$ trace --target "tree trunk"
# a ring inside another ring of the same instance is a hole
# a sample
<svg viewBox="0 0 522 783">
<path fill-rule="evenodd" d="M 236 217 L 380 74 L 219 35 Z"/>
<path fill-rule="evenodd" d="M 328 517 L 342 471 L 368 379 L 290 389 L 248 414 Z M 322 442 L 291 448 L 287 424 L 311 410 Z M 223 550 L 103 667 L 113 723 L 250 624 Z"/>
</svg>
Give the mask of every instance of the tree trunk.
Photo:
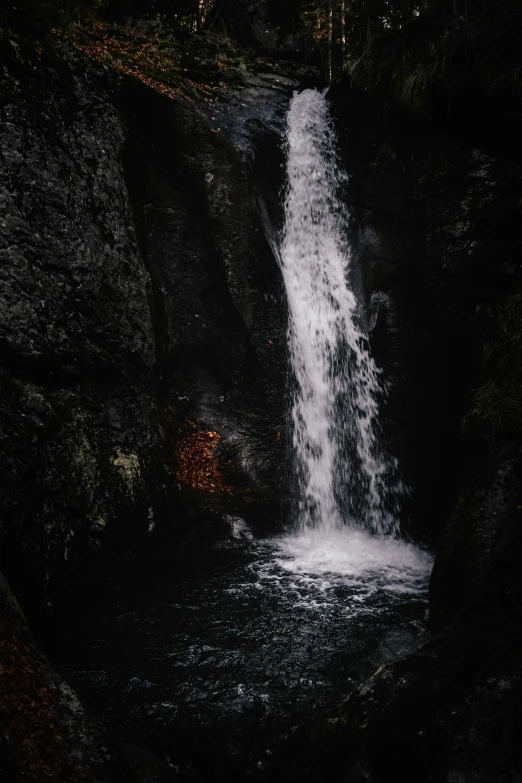
<svg viewBox="0 0 522 783">
<path fill-rule="evenodd" d="M 333 42 L 333 0 L 329 0 L 328 7 L 328 79 L 330 83 L 332 83 L 333 77 L 332 56 Z"/>
<path fill-rule="evenodd" d="M 345 64 L 346 58 L 346 13 L 345 0 L 341 0 L 341 45 L 342 65 L 343 69 Z"/>
</svg>

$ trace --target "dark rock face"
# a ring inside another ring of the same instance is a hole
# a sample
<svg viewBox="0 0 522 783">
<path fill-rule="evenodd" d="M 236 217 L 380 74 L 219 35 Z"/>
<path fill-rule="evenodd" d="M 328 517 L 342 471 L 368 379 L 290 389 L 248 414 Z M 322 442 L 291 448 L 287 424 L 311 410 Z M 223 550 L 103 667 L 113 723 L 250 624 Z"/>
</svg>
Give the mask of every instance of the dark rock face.
<svg viewBox="0 0 522 783">
<path fill-rule="evenodd" d="M 139 253 L 120 157 L 125 137 L 122 123 L 99 74 L 67 52 L 51 61 L 7 47 L 2 90 L 2 299 L 1 322 L 3 404 L 2 409 L 2 515 L 5 563 L 24 549 L 29 582 L 42 580 L 49 566 L 95 550 L 111 536 L 111 526 L 124 518 L 130 539 L 146 522 L 158 481 L 162 482 L 161 443 L 153 382 L 155 344 L 150 304 L 152 293 L 150 279 Z"/>
<path fill-rule="evenodd" d="M 430 587 L 431 623 L 435 631 L 456 623 L 461 623 L 463 618 L 485 628 L 491 622 L 513 628 L 519 627 L 522 586 L 520 582 L 518 555 L 522 541 L 522 464 L 519 444 L 513 443 L 500 446 L 491 445 L 475 462 L 473 471 L 460 493 L 440 541 Z M 492 644 L 499 640 L 490 639 Z"/>
<path fill-rule="evenodd" d="M 143 256 L 154 280 L 154 290 L 162 293 L 156 300 L 156 319 L 163 328 L 158 342 L 158 387 L 164 429 L 168 439 L 176 436 L 176 426 L 186 421 L 202 423 L 200 429 L 218 433 L 222 438 L 219 453 L 225 483 L 234 485 L 230 499 L 207 498 L 204 505 L 240 513 L 253 520 L 264 517 L 274 500 L 273 466 L 281 461 L 279 431 L 282 422 L 285 361 L 284 297 L 280 274 L 264 235 L 263 225 L 255 215 L 247 168 L 221 132 L 205 123 L 193 110 L 149 94 L 136 101 L 126 99 L 126 105 L 147 106 L 146 123 L 137 115 L 128 114 L 131 130 L 125 156 L 136 221 L 141 239 Z M 235 478 L 226 478 L 231 470 Z"/>
<path fill-rule="evenodd" d="M 512 447 L 488 453 L 467 489 L 462 492 L 440 543 L 431 585 L 430 613 L 435 634 L 432 640 L 400 660 L 385 665 L 338 707 L 316 725 L 315 739 L 324 754 L 340 758 L 347 780 L 384 781 L 396 776 L 405 781 L 515 781 L 520 779 L 521 761 L 518 739 L 521 727 L 519 704 L 522 696 L 522 618 L 518 555 L 522 542 L 519 502 L 522 491 L 522 475 L 519 449 Z"/>
<path fill-rule="evenodd" d="M 368 166 L 358 167 L 360 252 L 366 276 L 361 285 L 374 293 L 374 343 L 376 351 L 392 356 L 386 371 L 396 378 L 387 408 L 391 448 L 398 448 L 411 478 L 416 479 L 420 507 L 411 509 L 440 536 L 430 590 L 431 641 L 401 659 L 385 665 L 335 709 L 320 717 L 307 736 L 315 755 L 325 760 L 324 779 L 382 782 L 392 779 L 459 783 L 465 781 L 509 783 L 521 779 L 522 765 L 517 737 L 520 731 L 522 604 L 518 561 L 522 543 L 521 525 L 522 469 L 519 439 L 506 431 L 489 434 L 465 417 L 480 377 L 484 341 L 492 332 L 499 300 L 516 292 L 520 283 L 520 219 L 513 173 L 521 170 L 519 162 L 488 154 L 438 133 L 407 116 L 368 107 L 361 137 L 340 108 L 347 127 L 346 156 L 364 147 Z M 418 431 L 408 431 L 408 416 L 412 418 Z"/>
<path fill-rule="evenodd" d="M 41 55 L 4 42 L 0 134 L 0 371 L 1 563 L 23 603 L 48 595 L 64 570 L 96 566 L 138 551 L 177 551 L 224 537 L 234 515 L 264 527 L 282 515 L 285 310 L 280 274 L 265 235 L 277 234 L 278 140 L 288 91 L 298 85 L 299 71 L 288 65 L 283 75 L 272 62 L 262 74 L 230 74 L 231 103 L 208 110 L 183 99 L 172 101 L 65 48 Z M 386 665 L 335 709 L 316 721 L 295 764 L 282 768 L 281 779 L 371 781 L 512 783 L 520 779 L 521 599 L 517 555 L 521 548 L 522 469 L 519 442 L 461 430 L 480 371 L 481 351 L 499 299 L 517 287 L 521 242 L 517 209 L 519 164 L 433 134 L 414 122 L 338 100 L 349 170 L 354 171 L 362 279 L 376 354 L 387 357 L 386 374 L 395 381 L 387 405 L 386 436 L 418 490 L 409 514 L 436 536 L 443 530 L 431 586 L 432 641 L 402 659 Z M 10 644 L 3 652 L 37 672 L 34 688 L 49 688 L 61 746 L 62 729 L 78 756 L 51 749 L 52 763 L 84 764 L 77 754 L 91 758 L 92 768 L 70 772 L 91 779 L 164 780 L 176 777 L 122 742 L 110 758 L 75 697 L 36 648 L 6 583 L 0 582 L 0 602 Z M 274 26 L 269 3 L 222 6 L 237 38 L 273 54 L 299 46 Z M 6 769 L 23 763 L 18 733 L 6 753 Z M 14 699 L 17 689 L 10 685 L 3 698 Z"/>
<path fill-rule="evenodd" d="M 220 117 L 181 96 L 176 102 L 61 45 L 42 55 L 4 40 L 2 55 L 0 144 L 1 254 L 0 357 L 1 562 L 21 603 L 30 609 L 52 600 L 63 575 L 103 567 L 110 570 L 111 559 L 147 552 L 172 556 L 193 546 L 201 548 L 231 534 L 234 516 L 258 525 L 274 525 L 283 511 L 281 432 L 286 371 L 284 298 L 279 270 L 264 233 L 272 220 L 255 206 L 269 202 L 280 186 L 279 141 L 287 88 L 263 82 L 263 111 L 251 114 L 259 79 L 252 77 L 241 134 L 244 150 L 218 127 Z M 58 738 L 71 735 L 70 747 L 77 746 L 79 770 L 56 772 L 55 779 L 155 781 L 176 779 L 174 773 L 120 738 L 112 738 L 108 756 L 74 696 L 28 639 L 25 621 L 16 618 L 12 648 L 26 644 L 53 693 Z M 8 738 L 6 769 L 25 763 L 19 754 L 23 725 L 3 731 Z M 48 639 L 51 624 L 36 611 L 32 626 Z M 5 699 L 16 699 L 16 677 L 5 685 Z M 253 135 L 265 150 L 267 165 L 254 153 Z M 51 743 L 49 754 L 60 764 L 61 755 Z M 84 770 L 82 754 L 93 762 Z"/>
<path fill-rule="evenodd" d="M 506 637 L 505 627 L 490 625 L 488 630 L 499 635 L 486 646 L 483 629 L 467 626 L 448 630 L 403 659 L 383 666 L 336 711 L 330 715 L 326 727 L 318 729 L 317 742 L 321 745 L 321 731 L 329 737 L 321 752 L 334 755 L 344 768 L 343 774 L 329 779 L 361 781 L 384 781 L 396 776 L 407 782 L 421 779 L 427 781 L 516 781 L 520 774 L 520 756 L 517 737 L 520 730 L 519 704 L 522 691 L 519 643 L 510 631 Z"/>
<path fill-rule="evenodd" d="M 344 88 L 332 88 L 332 100 L 342 131 L 343 152 L 348 170 L 353 173 L 353 198 L 357 206 L 356 218 L 359 252 L 364 278 L 362 282 L 373 318 L 372 342 L 392 386 L 385 407 L 385 429 L 390 447 L 397 452 L 408 482 L 414 487 L 413 504 L 408 512 L 415 530 L 428 534 L 435 544 L 474 454 L 484 448 L 475 428 L 465 418 L 481 378 L 485 341 L 491 338 L 500 303 L 521 284 L 520 261 L 522 238 L 518 193 L 519 161 L 473 147 L 473 140 L 464 141 L 399 108 L 372 103 Z"/>
<path fill-rule="evenodd" d="M 137 744 L 128 742 L 125 737 L 113 735 L 108 736 L 102 721 L 87 714 L 75 691 L 61 678 L 38 646 L 28 627 L 26 620 L 4 577 L 0 573 L 0 692 L 2 707 L 0 714 L 0 772 L 5 783 L 16 783 L 21 779 L 38 783 L 63 781 L 69 783 L 105 783 L 124 780 L 130 783 L 172 783 L 179 778 L 168 764 Z"/>
<path fill-rule="evenodd" d="M 19 780 L 14 771 L 15 767 L 24 779 L 37 780 L 106 780 L 108 754 L 101 741 L 100 732 L 87 717 L 75 692 L 59 677 L 34 643 L 23 614 L 4 577 L 0 574 L 0 626 L 2 641 L 0 648 L 0 663 L 1 667 L 0 690 L 2 705 L 0 724 L 2 742 L 7 739 L 5 750 L 0 759 L 0 769 L 5 780 Z"/>
<path fill-rule="evenodd" d="M 68 564 L 78 565 L 154 545 L 154 539 L 180 541 L 197 525 L 211 525 L 210 539 L 226 532 L 226 514 L 253 519 L 280 513 L 274 467 L 283 459 L 279 431 L 284 390 L 284 308 L 279 272 L 253 207 L 251 183 L 237 150 L 189 100 L 172 101 L 129 79 L 96 65 L 65 47 L 43 56 L 6 42 L 1 86 L 2 298 L 0 325 L 2 403 L 2 560 L 22 599 L 33 597 Z M 178 465 L 188 419 L 190 431 L 220 434 L 215 474 L 224 477 L 222 486 L 184 484 Z"/>
</svg>

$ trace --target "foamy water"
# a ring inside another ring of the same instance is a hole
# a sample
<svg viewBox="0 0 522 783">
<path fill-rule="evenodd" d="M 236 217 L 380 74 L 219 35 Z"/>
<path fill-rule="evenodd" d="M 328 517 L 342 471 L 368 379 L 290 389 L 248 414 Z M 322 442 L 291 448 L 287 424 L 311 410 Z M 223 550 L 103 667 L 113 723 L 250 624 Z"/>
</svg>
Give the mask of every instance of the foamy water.
<svg viewBox="0 0 522 783">
<path fill-rule="evenodd" d="M 352 615 L 370 610 L 364 603 L 370 596 L 404 599 L 425 600 L 432 563 L 432 555 L 412 543 L 388 537 L 379 537 L 346 527 L 340 530 L 324 531 L 319 529 L 292 534 L 255 546 L 262 557 L 255 560 L 251 567 L 258 577 L 256 588 L 280 592 L 281 600 L 289 600 L 285 592 L 298 599 L 300 604 L 315 608 L 331 605 Z M 345 597 L 340 600 L 340 589 Z"/>
<path fill-rule="evenodd" d="M 288 343 L 295 390 L 291 413 L 296 487 L 296 525 L 303 530 L 335 530 L 347 525 L 379 534 L 398 535 L 399 500 L 404 491 L 395 460 L 383 452 L 379 442 L 378 403 L 384 385 L 370 351 L 367 334 L 360 329 L 361 309 L 350 280 L 354 252 L 347 238 L 350 216 L 340 194 L 346 176 L 339 165 L 336 152 L 337 142 L 324 95 L 314 90 L 306 90 L 292 99 L 287 121 L 287 186 L 284 230 L 279 251 L 289 306 Z"/>
</svg>

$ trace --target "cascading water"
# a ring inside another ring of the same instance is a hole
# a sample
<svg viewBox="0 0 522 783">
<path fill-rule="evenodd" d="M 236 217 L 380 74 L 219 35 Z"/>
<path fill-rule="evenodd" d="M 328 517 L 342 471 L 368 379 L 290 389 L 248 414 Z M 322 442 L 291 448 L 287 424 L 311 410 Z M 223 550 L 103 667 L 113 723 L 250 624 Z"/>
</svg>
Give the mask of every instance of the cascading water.
<svg viewBox="0 0 522 783">
<path fill-rule="evenodd" d="M 310 90 L 293 98 L 288 121 L 288 181 L 285 230 L 280 251 L 290 306 L 290 353 L 296 379 L 293 420 L 300 497 L 300 529 L 269 539 L 245 536 L 246 526 L 235 525 L 244 545 L 178 564 L 154 562 L 149 569 L 114 576 L 108 586 L 104 579 L 96 603 L 90 581 L 84 610 L 72 598 L 69 618 L 62 626 L 75 637 L 61 645 L 67 680 L 91 696 L 109 726 L 148 738 L 153 747 L 165 747 L 181 781 L 281 780 L 277 761 L 296 725 L 307 725 L 314 710 L 338 701 L 377 666 L 413 648 L 422 638 L 431 555 L 410 542 L 396 537 L 393 487 L 401 491 L 391 463 L 381 456 L 377 443 L 377 404 L 381 383 L 358 320 L 358 305 L 349 285 L 350 248 L 343 235 L 346 219 L 338 194 L 343 178 L 336 161 L 335 142 L 323 96 Z M 306 779 L 314 779 L 305 759 Z M 298 768 L 293 779 L 303 779 Z"/>
<path fill-rule="evenodd" d="M 349 283 L 351 248 L 346 236 L 348 216 L 338 194 L 346 177 L 339 167 L 336 152 L 336 140 L 324 95 L 314 90 L 306 90 L 293 98 L 288 115 L 287 134 L 288 163 L 285 223 L 280 253 L 289 306 L 289 346 L 296 387 L 292 411 L 294 448 L 298 486 L 298 527 L 302 530 L 339 531 L 345 524 L 383 535 L 398 535 L 397 500 L 404 487 L 395 473 L 393 460 L 384 458 L 379 449 L 377 437 L 378 398 L 382 391 L 377 368 L 370 354 L 367 336 L 360 328 L 358 303 Z"/>
</svg>

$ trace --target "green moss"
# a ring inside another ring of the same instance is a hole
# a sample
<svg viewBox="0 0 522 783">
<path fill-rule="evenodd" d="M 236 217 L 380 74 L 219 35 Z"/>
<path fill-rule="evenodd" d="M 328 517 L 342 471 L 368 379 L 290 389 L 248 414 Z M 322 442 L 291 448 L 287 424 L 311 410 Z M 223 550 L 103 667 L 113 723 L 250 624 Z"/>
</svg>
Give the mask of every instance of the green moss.
<svg viewBox="0 0 522 783">
<path fill-rule="evenodd" d="M 470 410 L 465 419 L 465 425 L 475 420 L 488 430 L 505 430 L 522 435 L 522 290 L 505 299 L 499 308 L 496 323 L 496 333 L 493 339 L 486 342 L 484 346 L 484 366 L 486 373 L 486 380 L 476 392 Z"/>
<path fill-rule="evenodd" d="M 143 73 L 150 78 L 164 83 L 168 85 L 171 85 L 179 82 L 181 78 L 181 73 L 180 68 L 176 66 L 171 62 L 162 63 L 160 67 L 156 68 L 147 66 L 146 64 L 142 66 Z"/>
<path fill-rule="evenodd" d="M 503 381 L 490 379 L 481 387 L 476 392 L 471 409 L 466 418 L 467 422 L 473 418 L 479 420 L 489 430 L 506 429 L 518 433 L 522 433 L 522 412 L 520 402 L 522 398 L 522 380 L 516 378 Z"/>
</svg>

